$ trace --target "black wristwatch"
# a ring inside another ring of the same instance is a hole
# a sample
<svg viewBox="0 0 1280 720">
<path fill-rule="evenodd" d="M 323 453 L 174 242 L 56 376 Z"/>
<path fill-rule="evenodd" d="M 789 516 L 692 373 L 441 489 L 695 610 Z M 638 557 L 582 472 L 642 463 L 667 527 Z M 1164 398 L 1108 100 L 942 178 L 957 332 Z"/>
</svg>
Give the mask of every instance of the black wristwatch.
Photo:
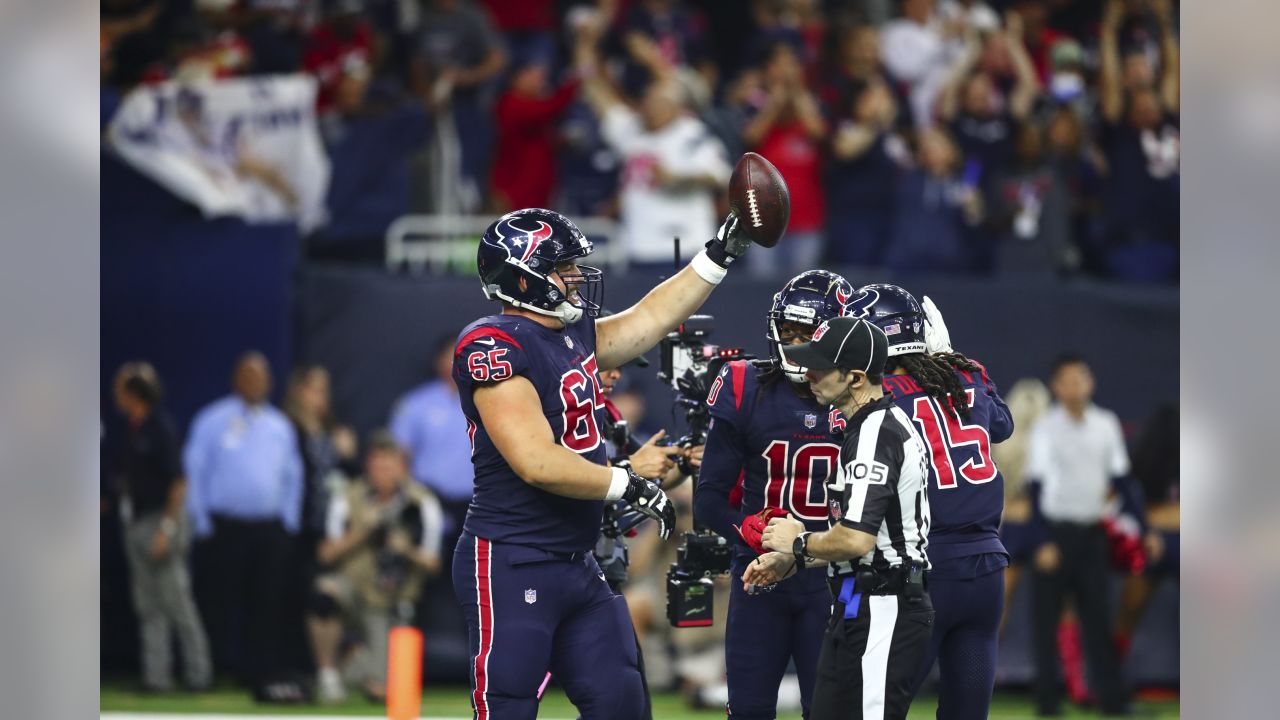
<svg viewBox="0 0 1280 720">
<path fill-rule="evenodd" d="M 803 531 L 793 540 L 792 552 L 795 557 L 797 572 L 806 568 L 806 554 L 807 537 L 812 533 L 809 531 Z"/>
</svg>

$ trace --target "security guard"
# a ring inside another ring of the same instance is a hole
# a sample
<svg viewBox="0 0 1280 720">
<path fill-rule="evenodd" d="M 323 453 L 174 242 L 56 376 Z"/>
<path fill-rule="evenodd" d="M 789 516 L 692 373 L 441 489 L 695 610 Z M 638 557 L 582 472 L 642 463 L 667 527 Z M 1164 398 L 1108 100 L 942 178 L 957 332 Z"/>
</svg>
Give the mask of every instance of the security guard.
<svg viewBox="0 0 1280 720">
<path fill-rule="evenodd" d="M 912 687 L 931 634 L 934 612 L 925 584 L 927 535 L 930 519 L 926 485 L 926 450 L 906 415 L 884 394 L 880 384 L 887 355 L 887 338 L 880 329 L 862 319 L 840 316 L 820 325 L 810 342 L 783 349 L 789 361 L 804 368 L 816 399 L 837 408 L 847 420 L 836 481 L 828 486 L 829 531 L 804 533 L 802 523 L 791 517 L 773 519 L 762 537 L 765 548 L 794 554 L 798 568 L 826 562 L 835 600 L 821 650 L 810 718 L 906 719 L 912 696 Z"/>
</svg>

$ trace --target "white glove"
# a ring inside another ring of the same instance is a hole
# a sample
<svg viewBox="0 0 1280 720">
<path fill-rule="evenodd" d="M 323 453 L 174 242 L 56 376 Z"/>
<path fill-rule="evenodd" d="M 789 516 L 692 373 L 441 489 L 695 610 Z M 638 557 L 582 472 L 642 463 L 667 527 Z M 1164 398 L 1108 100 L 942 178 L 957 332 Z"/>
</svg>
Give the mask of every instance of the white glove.
<svg viewBox="0 0 1280 720">
<path fill-rule="evenodd" d="M 927 296 L 923 296 L 922 305 L 925 317 L 924 337 L 926 346 L 926 351 L 930 354 L 941 352 L 953 353 L 949 333 L 940 311 L 931 299 Z"/>
</svg>

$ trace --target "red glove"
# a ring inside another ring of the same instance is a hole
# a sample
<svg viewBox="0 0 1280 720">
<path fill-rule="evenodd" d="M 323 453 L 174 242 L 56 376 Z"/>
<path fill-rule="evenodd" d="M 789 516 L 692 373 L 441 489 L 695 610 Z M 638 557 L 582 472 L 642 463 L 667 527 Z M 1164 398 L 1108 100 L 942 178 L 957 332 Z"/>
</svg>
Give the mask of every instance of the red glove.
<svg viewBox="0 0 1280 720">
<path fill-rule="evenodd" d="M 787 517 L 786 511 L 773 507 L 766 507 L 759 512 L 745 518 L 741 527 L 734 525 L 735 528 L 744 542 L 758 554 L 762 554 L 768 551 L 762 546 L 762 534 L 771 519 L 777 517 Z"/>
</svg>

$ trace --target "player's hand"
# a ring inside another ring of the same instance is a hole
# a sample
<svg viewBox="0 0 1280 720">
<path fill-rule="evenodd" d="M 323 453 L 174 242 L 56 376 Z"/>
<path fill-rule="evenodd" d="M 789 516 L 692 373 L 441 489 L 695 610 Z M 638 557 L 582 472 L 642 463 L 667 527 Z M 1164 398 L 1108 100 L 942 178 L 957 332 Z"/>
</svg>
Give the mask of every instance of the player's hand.
<svg viewBox="0 0 1280 720">
<path fill-rule="evenodd" d="M 750 239 L 740 231 L 739 221 L 737 215 L 731 212 L 727 216 L 714 237 L 706 243 L 707 256 L 713 261 L 726 269 L 735 261 L 744 255 L 751 244 Z"/>
<path fill-rule="evenodd" d="M 796 569 L 796 564 L 794 556 L 779 552 L 770 552 L 758 557 L 749 564 L 743 574 L 743 582 L 744 590 L 750 594 L 756 594 L 772 589 L 772 586 L 795 573 Z"/>
<path fill-rule="evenodd" d="M 637 475 L 634 471 L 629 471 L 630 482 L 622 497 L 632 508 L 657 521 L 659 526 L 659 533 L 662 540 L 666 540 L 675 526 L 676 514 L 674 505 L 658 485 Z"/>
<path fill-rule="evenodd" d="M 804 529 L 803 523 L 793 517 L 776 517 L 770 520 L 762 534 L 761 543 L 763 547 L 767 549 L 790 554 L 795 539 Z"/>
<path fill-rule="evenodd" d="M 704 444 L 685 449 L 684 456 L 689 466 L 694 469 L 700 469 L 705 448 Z"/>
<path fill-rule="evenodd" d="M 926 350 L 930 354 L 940 352 L 953 352 L 948 329 L 938 308 L 928 296 L 924 296 L 921 303 L 925 317 L 925 327 L 924 331 Z"/>
<path fill-rule="evenodd" d="M 681 454 L 681 448 L 674 446 L 661 446 L 657 444 L 665 435 L 665 430 L 659 430 L 635 452 L 628 457 L 632 471 L 643 478 L 656 479 L 663 477 L 674 466 L 675 462 L 672 458 Z"/>
<path fill-rule="evenodd" d="M 1044 573 L 1052 573 L 1057 571 L 1060 565 L 1060 555 L 1059 550 L 1055 543 L 1049 542 L 1041 546 L 1036 552 L 1034 558 L 1034 565 L 1037 570 Z"/>
</svg>

